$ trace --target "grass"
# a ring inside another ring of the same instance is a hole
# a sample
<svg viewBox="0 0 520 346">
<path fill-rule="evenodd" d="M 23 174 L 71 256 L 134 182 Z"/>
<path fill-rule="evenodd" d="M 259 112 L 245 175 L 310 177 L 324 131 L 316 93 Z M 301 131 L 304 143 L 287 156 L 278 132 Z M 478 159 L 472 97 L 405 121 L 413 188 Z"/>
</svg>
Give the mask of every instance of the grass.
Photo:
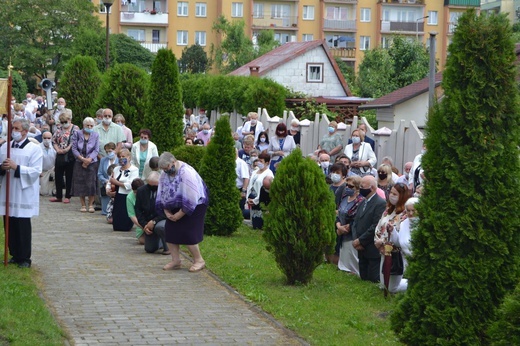
<svg viewBox="0 0 520 346">
<path fill-rule="evenodd" d="M 3 266 L 3 258 L 4 232 L 0 232 L 0 242 L 2 247 L 1 254 L 0 283 L 0 345 L 20 346 L 25 345 L 64 345 L 65 334 L 60 328 L 48 309 L 45 303 L 39 296 L 38 283 L 39 283 L 38 274 L 34 269 L 21 269 L 14 265 Z"/>
<path fill-rule="evenodd" d="M 395 304 L 394 298 L 385 299 L 382 292 L 377 285 L 362 281 L 357 277 L 341 272 L 334 265 L 322 264 L 316 269 L 312 281 L 306 286 L 286 286 L 284 276 L 277 266 L 272 255 L 266 249 L 261 233 L 244 225 L 230 237 L 206 236 L 201 244 L 201 250 L 209 269 L 241 294 L 313 345 L 400 345 L 391 329 L 388 316 Z"/>
</svg>

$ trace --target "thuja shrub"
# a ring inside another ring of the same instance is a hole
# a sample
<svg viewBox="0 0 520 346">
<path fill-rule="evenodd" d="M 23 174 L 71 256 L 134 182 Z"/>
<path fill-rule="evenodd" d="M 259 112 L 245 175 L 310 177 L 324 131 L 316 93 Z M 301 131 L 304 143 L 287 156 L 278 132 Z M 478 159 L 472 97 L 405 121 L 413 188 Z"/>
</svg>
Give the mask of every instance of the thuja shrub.
<svg viewBox="0 0 520 346">
<path fill-rule="evenodd" d="M 187 163 L 191 166 L 199 172 L 202 159 L 206 151 L 206 146 L 182 145 L 174 148 L 171 151 L 175 158 L 179 160 Z"/>
<path fill-rule="evenodd" d="M 499 346 L 520 345 L 520 282 L 511 294 L 507 296 L 498 311 L 497 319 L 491 326 L 488 333 L 490 337 L 492 345 Z"/>
<path fill-rule="evenodd" d="M 223 115 L 216 123 L 214 128 L 215 134 L 211 139 L 208 145 L 200 166 L 200 174 L 207 186 L 209 191 L 209 204 L 205 219 L 205 224 L 204 226 L 205 234 L 225 236 L 234 233 L 241 224 L 243 219 L 239 204 L 240 197 L 240 193 L 236 186 L 236 172 L 235 168 L 236 152 L 229 122 L 229 117 Z"/>
<path fill-rule="evenodd" d="M 326 248 L 333 245 L 335 238 L 334 230 L 335 204 L 331 193 L 320 168 L 315 162 L 307 158 L 303 158 L 300 149 L 296 149 L 278 165 L 276 176 L 270 188 L 270 201 L 267 212 L 264 213 L 264 237 L 268 245 L 268 250 L 273 253 L 277 264 L 286 277 L 288 284 L 306 284 L 312 279 L 313 273 L 317 266 L 323 263 L 323 254 Z"/>
<path fill-rule="evenodd" d="M 504 15 L 478 16 L 473 10 L 460 17 L 451 45 L 443 80 L 444 100 L 430 111 L 427 124 L 426 152 L 421 159 L 426 176 L 425 191 L 417 207 L 420 220 L 418 228 L 412 235 L 413 254 L 407 271 L 409 279 L 408 291 L 391 317 L 392 325 L 400 340 L 409 345 L 484 345 L 489 343 L 486 333 L 504 297 L 518 283 L 520 189 L 518 177 L 520 173 L 518 153 L 519 125 L 518 95 L 515 85 L 516 69 L 511 27 Z"/>
</svg>

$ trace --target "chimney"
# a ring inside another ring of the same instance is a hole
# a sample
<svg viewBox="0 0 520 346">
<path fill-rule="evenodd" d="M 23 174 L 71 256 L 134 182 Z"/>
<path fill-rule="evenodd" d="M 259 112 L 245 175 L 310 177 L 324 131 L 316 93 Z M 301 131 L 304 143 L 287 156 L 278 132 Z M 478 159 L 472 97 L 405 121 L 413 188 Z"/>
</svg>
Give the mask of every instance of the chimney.
<svg viewBox="0 0 520 346">
<path fill-rule="evenodd" d="M 257 77 L 259 76 L 259 72 L 260 68 L 259 66 L 251 66 L 249 67 L 250 71 L 250 76 Z"/>
</svg>

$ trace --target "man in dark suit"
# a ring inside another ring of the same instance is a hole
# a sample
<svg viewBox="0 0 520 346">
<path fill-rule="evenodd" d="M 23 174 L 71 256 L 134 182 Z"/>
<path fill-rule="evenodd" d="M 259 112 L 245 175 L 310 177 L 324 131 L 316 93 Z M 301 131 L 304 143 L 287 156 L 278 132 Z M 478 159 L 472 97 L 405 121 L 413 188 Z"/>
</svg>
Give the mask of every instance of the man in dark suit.
<svg viewBox="0 0 520 346">
<path fill-rule="evenodd" d="M 364 132 L 365 135 L 364 142 L 370 144 L 370 147 L 371 145 L 373 151 L 375 152 L 375 141 L 371 138 L 367 136 L 367 128 L 365 124 L 364 123 L 360 123 L 358 126 L 358 129 Z M 348 139 L 348 144 L 350 144 L 352 143 L 352 139 Z"/>
<path fill-rule="evenodd" d="M 352 234 L 354 240 L 352 244 L 358 251 L 359 269 L 361 279 L 366 281 L 379 282 L 380 278 L 380 266 L 381 256 L 374 244 L 375 229 L 386 207 L 386 201 L 377 195 L 377 182 L 373 176 L 366 176 L 362 178 L 360 186 L 360 194 L 364 196 L 365 200 L 358 209 L 358 210 L 352 225 Z"/>
<path fill-rule="evenodd" d="M 147 184 L 137 188 L 135 208 L 135 213 L 139 223 L 143 228 L 145 235 L 145 251 L 148 253 L 153 253 L 158 250 L 162 240 L 163 254 L 167 255 L 170 254 L 165 239 L 165 217 L 158 215 L 155 209 L 155 203 L 160 174 L 156 171 L 152 171 L 147 178 Z"/>
</svg>

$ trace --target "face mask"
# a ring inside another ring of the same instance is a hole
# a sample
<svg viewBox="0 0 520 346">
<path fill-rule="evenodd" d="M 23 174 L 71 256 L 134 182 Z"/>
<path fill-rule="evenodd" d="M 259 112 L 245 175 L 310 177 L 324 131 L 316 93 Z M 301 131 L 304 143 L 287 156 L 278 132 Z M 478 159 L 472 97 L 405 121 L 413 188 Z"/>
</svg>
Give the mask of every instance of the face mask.
<svg viewBox="0 0 520 346">
<path fill-rule="evenodd" d="M 259 158 L 255 156 L 251 156 L 250 159 L 251 162 L 253 162 Z"/>
<path fill-rule="evenodd" d="M 365 189 L 360 189 L 360 193 L 363 197 L 367 197 L 371 192 L 372 190 L 369 188 Z"/>
<path fill-rule="evenodd" d="M 352 137 L 352 143 L 355 144 L 359 144 L 361 142 L 360 137 Z"/>
<path fill-rule="evenodd" d="M 96 117 L 96 120 L 97 124 L 101 124 L 102 120 L 103 119 L 97 119 Z"/>
<path fill-rule="evenodd" d="M 64 109 L 64 105 L 58 105 L 57 107 L 58 111 L 59 109 L 60 111 Z"/>
<path fill-rule="evenodd" d="M 51 139 L 43 139 L 43 143 L 45 147 L 49 147 L 50 143 L 51 143 Z"/>
<path fill-rule="evenodd" d="M 354 190 L 351 188 L 347 188 L 349 187 L 345 188 L 344 192 L 344 196 L 345 195 L 349 197 L 354 195 Z"/>
<path fill-rule="evenodd" d="M 327 169 L 329 166 L 330 162 L 326 161 L 327 162 L 320 162 L 320 164 L 323 169 Z"/>
<path fill-rule="evenodd" d="M 421 151 L 421 155 L 422 153 L 423 155 L 426 153 L 426 149 L 422 149 Z"/>
<path fill-rule="evenodd" d="M 91 134 L 93 131 L 93 129 L 89 128 L 85 128 L 83 129 L 85 133 Z"/>
<path fill-rule="evenodd" d="M 257 120 L 251 120 L 251 125 L 253 126 L 257 124 Z"/>
<path fill-rule="evenodd" d="M 128 162 L 128 159 L 126 158 L 121 158 L 120 157 L 119 162 L 121 166 L 125 166 Z"/>
<path fill-rule="evenodd" d="M 115 153 L 113 152 L 111 152 L 107 154 L 107 156 L 109 159 L 113 159 L 115 157 Z"/>
<path fill-rule="evenodd" d="M 26 99 L 28 100 L 26 101 L 31 102 L 32 100 L 32 98 L 30 97 Z"/>
<path fill-rule="evenodd" d="M 117 123 L 116 124 L 122 127 L 124 125 L 122 123 L 119 122 Z"/>
<path fill-rule="evenodd" d="M 260 163 L 257 163 L 257 168 L 261 170 L 264 168 L 264 164 Z"/>
<path fill-rule="evenodd" d="M 328 127 L 328 131 L 329 133 L 333 133 L 335 130 L 335 128 L 333 127 Z"/>
<path fill-rule="evenodd" d="M 387 173 L 378 173 L 378 176 L 380 180 L 385 180 L 387 177 Z"/>
<path fill-rule="evenodd" d="M 40 99 L 39 101 L 37 101 L 40 106 L 43 102 L 41 100 Z"/>
<path fill-rule="evenodd" d="M 165 173 L 169 175 L 174 175 L 176 173 L 176 169 L 174 164 L 172 167 L 166 170 L 164 170 Z"/>
<path fill-rule="evenodd" d="M 208 134 L 209 132 L 209 130 L 203 130 L 203 134 Z"/>
<path fill-rule="evenodd" d="M 341 181 L 341 175 L 336 173 L 332 173 L 334 174 L 331 174 L 331 179 L 333 183 L 337 183 Z"/>
<path fill-rule="evenodd" d="M 418 218 L 416 217 L 410 217 L 408 218 L 410 222 L 410 223 L 415 224 L 417 221 L 418 223 Z"/>
<path fill-rule="evenodd" d="M 140 139 L 140 143 L 143 145 L 149 144 L 148 143 L 148 139 Z"/>
<path fill-rule="evenodd" d="M 159 186 L 155 186 L 149 185 L 149 189 L 152 191 L 157 191 L 158 187 Z"/>
<path fill-rule="evenodd" d="M 389 201 L 391 204 L 395 206 L 397 203 L 399 199 L 399 196 L 398 196 L 393 195 L 389 196 Z"/>
<path fill-rule="evenodd" d="M 70 127 L 70 123 L 65 123 L 67 124 L 62 124 L 62 126 L 65 130 L 66 129 Z"/>
<path fill-rule="evenodd" d="M 298 127 L 291 127 L 291 131 L 295 132 L 298 131 Z"/>
<path fill-rule="evenodd" d="M 260 138 L 260 142 L 264 143 L 266 140 L 266 138 Z"/>
<path fill-rule="evenodd" d="M 22 135 L 21 132 L 15 131 L 14 132 L 13 130 L 11 138 L 12 137 L 14 141 L 18 142 L 22 139 Z"/>
<path fill-rule="evenodd" d="M 108 118 L 103 118 L 102 122 L 104 123 L 102 124 L 109 125 L 112 123 L 112 119 Z"/>
</svg>

